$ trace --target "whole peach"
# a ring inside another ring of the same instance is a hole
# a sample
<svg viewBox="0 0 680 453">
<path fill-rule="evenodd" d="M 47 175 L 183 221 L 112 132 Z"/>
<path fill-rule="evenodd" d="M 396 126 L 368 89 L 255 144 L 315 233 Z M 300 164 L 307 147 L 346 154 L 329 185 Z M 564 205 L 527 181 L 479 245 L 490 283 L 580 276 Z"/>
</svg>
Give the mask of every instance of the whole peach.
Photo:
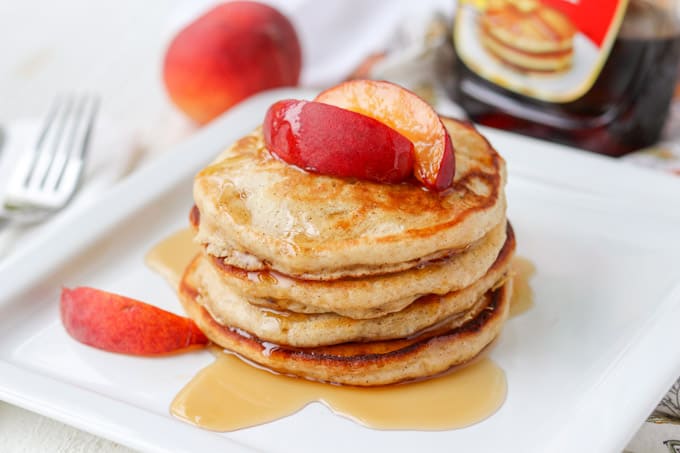
<svg viewBox="0 0 680 453">
<path fill-rule="evenodd" d="M 221 4 L 213 8 L 182 29 L 171 42 L 165 56 L 163 70 L 164 83 L 172 101 L 191 118 L 201 124 L 208 122 L 232 106 L 255 93 L 271 88 L 297 85 L 301 69 L 301 48 L 295 29 L 289 20 L 275 8 L 256 2 L 238 1 Z"/>
</svg>

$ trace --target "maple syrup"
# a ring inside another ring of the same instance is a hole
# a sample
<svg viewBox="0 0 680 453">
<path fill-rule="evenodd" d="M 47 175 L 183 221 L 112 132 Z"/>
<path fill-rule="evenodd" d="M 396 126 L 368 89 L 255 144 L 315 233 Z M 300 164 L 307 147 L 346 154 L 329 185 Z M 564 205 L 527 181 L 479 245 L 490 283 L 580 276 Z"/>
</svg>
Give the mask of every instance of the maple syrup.
<svg viewBox="0 0 680 453">
<path fill-rule="evenodd" d="M 333 412 L 369 427 L 379 429 L 443 430 L 464 427 L 478 422 L 493 414 L 504 402 L 507 389 L 504 371 L 484 355 L 467 364 L 433 378 L 407 383 L 367 388 L 326 384 L 278 374 L 242 360 L 235 355 L 213 347 L 215 362 L 200 371 L 180 392 L 172 402 L 170 410 L 174 416 L 203 428 L 218 431 L 230 431 L 266 423 L 295 413 L 310 403 L 319 402 L 330 408 Z M 173 288 L 177 287 L 186 265 L 200 250 L 192 241 L 192 230 L 186 229 L 173 234 L 155 246 L 146 256 L 147 265 L 166 279 Z M 518 313 L 531 307 L 531 293 L 527 281 L 534 271 L 530 261 L 521 259 L 512 264 L 516 287 L 521 288 L 512 295 L 511 310 Z"/>
<path fill-rule="evenodd" d="M 533 291 L 529 282 L 536 270 L 534 265 L 530 260 L 517 256 L 513 258 L 510 272 L 513 279 L 513 291 L 511 299 L 509 317 L 517 316 L 529 310 L 533 305 Z"/>
<path fill-rule="evenodd" d="M 621 155 L 650 145 L 658 141 L 668 113 L 675 86 L 680 58 L 680 28 L 675 12 L 670 8 L 678 2 L 671 1 L 663 3 L 646 0 L 630 0 L 621 26 L 605 63 L 591 88 L 578 98 L 564 103 L 547 101 L 506 88 L 480 75 L 457 55 L 453 97 L 474 121 L 486 125 L 570 145 L 613 156 Z"/>
<path fill-rule="evenodd" d="M 145 256 L 145 262 L 148 267 L 163 277 L 174 290 L 178 289 L 181 278 L 188 264 L 194 256 L 200 252 L 200 248 L 197 244 L 193 242 L 193 232 L 189 227 L 176 232 L 164 239 L 147 252 Z"/>
<path fill-rule="evenodd" d="M 171 413 L 181 419 L 204 428 L 217 431 L 231 431 L 265 423 L 293 414 L 313 402 L 320 402 L 336 413 L 369 427 L 379 429 L 443 430 L 464 427 L 483 420 L 496 411 L 504 401 L 507 392 L 504 372 L 488 358 L 481 358 L 468 365 L 435 378 L 404 384 L 365 388 L 326 384 L 277 374 L 245 362 L 233 354 L 216 350 L 216 361 L 202 370 L 180 392 L 171 404 Z"/>
</svg>

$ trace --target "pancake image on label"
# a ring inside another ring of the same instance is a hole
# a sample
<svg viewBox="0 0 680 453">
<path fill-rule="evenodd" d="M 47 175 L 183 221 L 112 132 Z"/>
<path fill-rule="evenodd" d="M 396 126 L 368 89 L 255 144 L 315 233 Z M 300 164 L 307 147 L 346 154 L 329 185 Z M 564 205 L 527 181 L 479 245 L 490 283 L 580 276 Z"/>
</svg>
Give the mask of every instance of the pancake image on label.
<svg viewBox="0 0 680 453">
<path fill-rule="evenodd" d="M 564 72 L 572 66 L 573 54 L 573 40 L 576 30 L 570 19 L 562 13 L 536 0 L 497 0 L 491 2 L 479 17 L 478 37 L 487 51 L 507 66 L 522 72 L 550 74 Z"/>
</svg>

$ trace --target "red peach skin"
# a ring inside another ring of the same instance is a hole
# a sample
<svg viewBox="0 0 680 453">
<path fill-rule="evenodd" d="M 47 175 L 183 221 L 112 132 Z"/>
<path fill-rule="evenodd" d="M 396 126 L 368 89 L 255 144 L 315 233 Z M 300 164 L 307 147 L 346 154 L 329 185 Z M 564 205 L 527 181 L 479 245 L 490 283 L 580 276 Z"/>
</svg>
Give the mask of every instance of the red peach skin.
<svg viewBox="0 0 680 453">
<path fill-rule="evenodd" d="M 317 96 L 315 101 L 333 105 L 372 117 L 394 129 L 413 142 L 415 154 L 414 167 L 414 176 L 427 188 L 437 191 L 444 191 L 452 185 L 455 169 L 454 147 L 448 132 L 435 111 L 430 105 L 414 93 L 390 82 L 369 80 L 351 80 L 328 89 Z"/>
<path fill-rule="evenodd" d="M 283 100 L 272 105 L 267 112 L 263 125 L 263 134 L 266 146 L 273 153 L 288 163 L 312 172 L 339 177 L 351 177 L 384 183 L 399 183 L 412 176 L 414 161 L 414 153 L 413 144 L 400 133 L 373 118 L 327 104 L 297 100 Z"/>
<path fill-rule="evenodd" d="M 74 289 L 62 288 L 60 307 L 62 322 L 67 332 L 77 341 L 97 348 L 112 352 L 136 355 L 150 355 L 163 354 L 187 348 L 196 345 L 206 345 L 209 341 L 192 320 L 171 313 L 146 303 L 119 295 L 87 287 L 79 287 Z"/>
</svg>

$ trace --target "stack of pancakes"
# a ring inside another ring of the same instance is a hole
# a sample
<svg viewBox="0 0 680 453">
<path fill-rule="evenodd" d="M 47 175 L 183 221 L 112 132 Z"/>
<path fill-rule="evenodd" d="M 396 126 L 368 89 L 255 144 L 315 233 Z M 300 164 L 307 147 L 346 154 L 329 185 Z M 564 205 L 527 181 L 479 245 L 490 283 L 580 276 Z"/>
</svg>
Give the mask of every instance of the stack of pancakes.
<svg viewBox="0 0 680 453">
<path fill-rule="evenodd" d="M 180 285 L 180 297 L 187 312 L 213 342 L 257 364 L 284 373 L 320 381 L 365 386 L 378 385 L 431 376 L 472 359 L 497 336 L 507 316 L 511 290 L 508 272 L 515 245 L 512 230 L 505 217 L 505 162 L 472 126 L 443 118 L 455 148 L 456 174 L 452 188 L 440 193 L 429 191 L 414 183 L 386 184 L 307 173 L 274 157 L 266 150 L 260 129 L 238 141 L 195 177 L 194 204 L 190 218 L 203 252 L 190 263 Z"/>
<path fill-rule="evenodd" d="M 482 13 L 479 20 L 479 36 L 484 47 L 493 55 L 506 65 L 523 72 L 554 73 L 563 72 L 571 67 L 573 56 L 573 38 L 575 34 L 575 27 L 566 15 L 535 0 L 495 0 Z"/>
</svg>

